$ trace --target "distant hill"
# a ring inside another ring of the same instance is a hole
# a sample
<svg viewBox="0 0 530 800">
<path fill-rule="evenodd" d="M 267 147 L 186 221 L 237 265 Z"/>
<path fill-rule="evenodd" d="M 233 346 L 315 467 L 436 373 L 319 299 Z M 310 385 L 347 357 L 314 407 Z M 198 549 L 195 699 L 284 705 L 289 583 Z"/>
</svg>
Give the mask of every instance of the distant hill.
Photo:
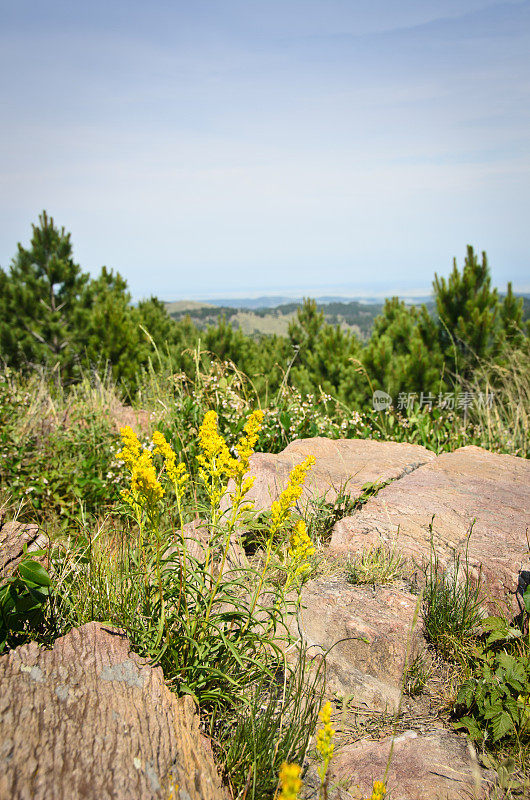
<svg viewBox="0 0 530 800">
<path fill-rule="evenodd" d="M 287 336 L 289 323 L 294 317 L 303 300 L 272 296 L 268 297 L 213 300 L 208 302 L 188 301 L 169 302 L 165 304 L 169 314 L 177 320 L 187 316 L 200 328 L 204 329 L 210 325 L 216 325 L 222 317 L 249 336 L 274 335 Z M 384 303 L 329 297 L 320 297 L 316 299 L 318 310 L 323 312 L 327 322 L 353 331 L 362 339 L 369 338 L 375 317 L 382 312 Z M 431 312 L 435 308 L 431 298 L 404 298 L 409 305 L 420 305 L 424 303 Z M 525 319 L 530 318 L 530 295 L 517 295 L 523 298 L 523 314 Z"/>
<path fill-rule="evenodd" d="M 273 306 L 272 302 L 273 298 L 258 298 L 262 301 L 268 300 L 272 305 L 255 307 L 223 305 L 194 303 L 166 303 L 167 312 L 177 320 L 187 316 L 200 328 L 216 324 L 222 316 L 234 326 L 248 335 L 276 335 L 287 336 L 289 323 L 295 316 L 302 301 L 292 301 Z M 330 298 L 318 298 L 317 309 L 324 312 L 325 319 L 329 324 L 338 325 L 352 330 L 362 338 L 369 338 L 374 318 L 382 311 L 383 303 L 365 303 L 357 301 L 334 301 Z M 239 299 L 239 303 L 246 302 Z"/>
</svg>

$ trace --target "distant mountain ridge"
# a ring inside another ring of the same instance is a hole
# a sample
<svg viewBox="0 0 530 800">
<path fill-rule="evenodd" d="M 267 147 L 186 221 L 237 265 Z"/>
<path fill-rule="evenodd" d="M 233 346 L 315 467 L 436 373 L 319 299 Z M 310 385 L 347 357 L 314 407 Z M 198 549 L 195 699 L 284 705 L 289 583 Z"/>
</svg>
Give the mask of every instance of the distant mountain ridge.
<svg viewBox="0 0 530 800">
<path fill-rule="evenodd" d="M 264 296 L 256 298 L 233 298 L 215 299 L 202 302 L 184 300 L 165 303 L 167 311 L 176 320 L 189 316 L 192 322 L 201 329 L 217 324 L 223 316 L 235 328 L 250 336 L 271 335 L 287 336 L 289 324 L 294 317 L 303 300 L 302 298 L 289 298 L 281 296 Z M 318 310 L 323 312 L 326 322 L 351 330 L 362 339 L 369 339 L 375 317 L 382 312 L 384 302 L 379 298 L 361 298 L 352 299 L 341 297 L 324 296 L 315 298 Z M 403 296 L 402 299 L 409 305 L 426 305 L 429 310 L 434 310 L 434 305 L 432 297 Z M 530 295 L 522 295 L 524 303 L 524 318 L 530 317 Z"/>
</svg>

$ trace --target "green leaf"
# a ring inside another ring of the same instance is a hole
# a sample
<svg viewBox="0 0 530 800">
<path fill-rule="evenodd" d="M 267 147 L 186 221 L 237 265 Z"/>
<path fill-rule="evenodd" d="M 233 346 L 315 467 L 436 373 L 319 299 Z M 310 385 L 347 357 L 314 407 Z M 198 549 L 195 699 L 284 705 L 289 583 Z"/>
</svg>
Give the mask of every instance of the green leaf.
<svg viewBox="0 0 530 800">
<path fill-rule="evenodd" d="M 502 711 L 491 719 L 491 727 L 493 735 L 493 741 L 496 742 L 510 734 L 515 734 L 516 731 L 514 723 L 508 713 Z"/>
<path fill-rule="evenodd" d="M 51 580 L 46 570 L 39 562 L 31 560 L 26 560 L 19 565 L 18 572 L 23 579 L 30 581 L 39 586 L 51 586 Z"/>
<path fill-rule="evenodd" d="M 483 738 L 483 733 L 474 718 L 469 716 L 464 716 L 457 722 L 453 723 L 453 727 L 458 730 L 458 729 L 465 728 L 470 736 L 473 740 L 478 741 Z"/>
</svg>

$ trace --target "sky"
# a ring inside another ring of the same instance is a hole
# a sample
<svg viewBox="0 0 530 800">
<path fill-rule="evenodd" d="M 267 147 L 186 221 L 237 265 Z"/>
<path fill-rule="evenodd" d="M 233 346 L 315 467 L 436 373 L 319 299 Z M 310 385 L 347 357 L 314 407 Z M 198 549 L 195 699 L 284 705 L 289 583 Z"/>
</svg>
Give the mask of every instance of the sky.
<svg viewBox="0 0 530 800">
<path fill-rule="evenodd" d="M 0 0 L 0 266 L 7 269 L 19 243 L 29 245 L 32 227 L 43 208 L 71 233 L 76 262 L 95 276 L 103 264 L 122 273 L 136 299 L 154 294 L 165 300 L 269 294 L 395 294 L 429 290 L 434 273 L 449 274 L 454 256 L 461 267 L 468 243 L 487 252 L 495 284 L 502 288 L 510 279 L 518 291 L 530 291 L 530 0 L 507 2 L 480 0 L 155 0 L 61 0 Z"/>
</svg>

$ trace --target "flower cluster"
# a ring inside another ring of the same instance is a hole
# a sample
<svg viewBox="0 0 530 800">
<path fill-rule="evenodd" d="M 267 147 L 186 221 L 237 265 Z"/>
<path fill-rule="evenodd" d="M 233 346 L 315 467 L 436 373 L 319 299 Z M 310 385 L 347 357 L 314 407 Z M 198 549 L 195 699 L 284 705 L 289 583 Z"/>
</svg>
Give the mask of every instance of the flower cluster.
<svg viewBox="0 0 530 800">
<path fill-rule="evenodd" d="M 124 462 L 127 468 L 132 471 L 142 451 L 142 447 L 133 429 L 129 426 L 125 426 L 120 429 L 120 433 L 122 441 L 122 448 L 116 455 L 117 458 Z"/>
<path fill-rule="evenodd" d="M 176 454 L 161 432 L 155 430 L 152 439 L 155 446 L 154 453 L 163 455 L 166 473 L 174 485 L 177 492 L 180 493 L 189 479 L 189 475 L 183 463 L 176 464 Z"/>
<path fill-rule="evenodd" d="M 370 797 L 365 800 L 383 800 L 386 795 L 386 787 L 383 781 L 374 781 L 372 793 Z"/>
<path fill-rule="evenodd" d="M 203 471 L 220 476 L 226 475 L 231 476 L 235 467 L 235 460 L 231 455 L 225 441 L 218 431 L 217 413 L 212 410 L 205 413 L 202 425 L 199 430 L 199 442 L 202 453 L 196 457 Z"/>
<path fill-rule="evenodd" d="M 295 526 L 290 541 L 290 547 L 288 553 L 295 575 L 303 578 L 312 570 L 309 561 L 310 557 L 315 553 L 315 548 L 308 534 L 305 521 L 299 520 Z"/>
<path fill-rule="evenodd" d="M 317 731 L 317 739 L 316 748 L 321 757 L 322 763 L 318 769 L 318 773 L 321 779 L 322 784 L 324 784 L 327 772 L 334 750 L 333 738 L 336 733 L 331 724 L 331 713 L 332 709 L 329 700 L 323 707 L 319 713 L 319 717 L 324 726 Z"/>
<path fill-rule="evenodd" d="M 301 770 L 300 766 L 294 763 L 283 763 L 280 770 L 279 776 L 281 792 L 277 799 L 278 800 L 298 800 L 300 791 L 302 786 L 302 782 L 300 778 L 300 774 Z"/>
<path fill-rule="evenodd" d="M 300 497 L 302 492 L 307 473 L 314 464 L 316 459 L 311 455 L 305 458 L 301 463 L 293 468 L 290 473 L 287 487 L 283 491 L 278 499 L 273 502 L 271 508 L 271 533 L 276 533 L 281 527 L 288 517 L 292 508 Z"/>
<path fill-rule="evenodd" d="M 238 474 L 242 476 L 248 471 L 250 467 L 249 460 L 254 451 L 259 435 L 263 421 L 264 413 L 260 410 L 255 410 L 250 416 L 244 427 L 244 435 L 235 447 L 239 457 L 236 468 Z"/>
<path fill-rule="evenodd" d="M 165 493 L 161 484 L 158 480 L 151 453 L 148 449 L 143 449 L 136 435 L 129 425 L 120 429 L 123 446 L 117 457 L 123 461 L 131 473 L 131 488 L 121 493 L 128 502 L 140 507 L 146 506 L 152 509 Z"/>
</svg>

